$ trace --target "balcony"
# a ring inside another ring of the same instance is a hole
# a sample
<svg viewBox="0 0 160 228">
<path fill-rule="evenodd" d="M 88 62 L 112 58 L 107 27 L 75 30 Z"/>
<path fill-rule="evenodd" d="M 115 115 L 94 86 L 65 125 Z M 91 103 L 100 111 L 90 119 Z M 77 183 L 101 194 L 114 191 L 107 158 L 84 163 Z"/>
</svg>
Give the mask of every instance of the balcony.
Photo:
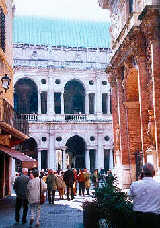
<svg viewBox="0 0 160 228">
<path fill-rule="evenodd" d="M 51 115 L 43 114 L 21 114 L 21 118 L 26 120 L 29 122 L 64 122 L 99 122 L 112 122 L 112 115 L 110 114 L 55 114 Z"/>
<path fill-rule="evenodd" d="M 28 139 L 28 136 L 27 136 L 29 132 L 29 126 L 27 120 L 23 118 L 23 120 L 20 115 L 17 115 L 12 106 L 4 99 L 0 99 L 0 126 L 4 133 L 7 132 L 11 134 L 12 135 L 13 133 L 13 137 L 16 137 L 21 138 L 21 137 L 26 139 L 26 136 Z"/>
</svg>

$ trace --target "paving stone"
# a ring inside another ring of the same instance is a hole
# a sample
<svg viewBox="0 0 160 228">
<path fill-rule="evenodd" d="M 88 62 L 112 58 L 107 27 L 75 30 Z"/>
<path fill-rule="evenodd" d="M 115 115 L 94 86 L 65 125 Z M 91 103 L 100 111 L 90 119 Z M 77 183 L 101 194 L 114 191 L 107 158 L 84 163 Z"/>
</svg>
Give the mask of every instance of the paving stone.
<svg viewBox="0 0 160 228">
<path fill-rule="evenodd" d="M 92 199 L 92 197 L 84 196 L 86 197 L 76 196 L 74 200 L 69 201 L 65 200 L 59 200 L 58 193 L 56 193 L 56 198 L 55 203 L 54 205 L 50 204 L 49 205 L 47 200 L 41 207 L 40 228 L 83 228 L 83 212 L 82 205 L 83 201 Z M 29 212 L 27 219 L 28 223 L 24 225 L 21 224 L 15 225 L 14 216 L 15 208 L 15 196 L 11 196 L 2 200 L 0 200 L 0 228 L 24 228 L 29 227 Z"/>
</svg>

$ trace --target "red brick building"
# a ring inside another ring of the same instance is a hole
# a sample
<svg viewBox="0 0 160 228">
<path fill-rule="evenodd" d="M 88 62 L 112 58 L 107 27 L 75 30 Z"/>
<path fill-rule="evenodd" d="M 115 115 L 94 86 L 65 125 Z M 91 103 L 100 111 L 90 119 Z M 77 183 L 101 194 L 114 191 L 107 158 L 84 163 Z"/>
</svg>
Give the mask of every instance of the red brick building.
<svg viewBox="0 0 160 228">
<path fill-rule="evenodd" d="M 151 162 L 154 164 L 157 176 L 158 174 L 160 163 L 160 78 L 160 21 L 160 5 L 158 0 L 150 0 L 145 1 L 127 0 L 120 1 L 116 0 L 99 0 L 99 3 L 102 8 L 109 9 L 111 13 L 111 19 L 112 53 L 110 65 L 105 71 L 109 74 L 110 82 L 112 89 L 112 108 L 113 118 L 114 140 L 114 148 L 115 168 L 119 177 L 121 185 L 124 187 L 128 187 L 130 183 L 138 177 L 141 165 L 146 162 Z"/>
<path fill-rule="evenodd" d="M 14 168 L 15 159 L 24 167 L 33 167 L 34 162 L 36 166 L 36 161 L 19 152 L 15 150 L 15 146 L 22 142 L 26 139 L 28 139 L 28 123 L 17 116 L 13 108 L 13 66 L 12 43 L 12 25 L 14 9 L 13 0 L 1 0 L 0 3 L 0 198 L 1 198 L 11 193 L 11 175 Z"/>
</svg>

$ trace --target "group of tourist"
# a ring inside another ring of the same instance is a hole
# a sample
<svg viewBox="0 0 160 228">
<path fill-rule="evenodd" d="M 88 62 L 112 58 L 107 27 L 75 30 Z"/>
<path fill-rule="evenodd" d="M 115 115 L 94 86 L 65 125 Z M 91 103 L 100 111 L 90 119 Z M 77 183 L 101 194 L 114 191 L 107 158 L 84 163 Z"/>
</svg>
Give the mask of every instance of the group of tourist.
<svg viewBox="0 0 160 228">
<path fill-rule="evenodd" d="M 38 169 L 33 169 L 29 171 L 27 168 L 23 168 L 21 175 L 16 175 L 15 182 L 14 180 L 13 188 L 15 191 L 16 195 L 15 216 L 15 220 L 18 225 L 20 218 L 20 210 L 23 206 L 22 224 L 24 224 L 28 221 L 26 220 L 28 209 L 28 203 L 30 208 L 30 227 L 35 221 L 35 226 L 38 227 L 40 226 L 39 218 L 40 220 L 40 194 L 46 192 L 47 192 L 49 204 L 54 204 L 56 190 L 59 194 L 59 199 L 64 199 L 66 193 L 66 200 L 73 200 L 77 194 L 85 196 L 85 190 L 88 196 L 90 194 L 89 190 L 91 185 L 91 175 L 87 169 L 80 169 L 77 173 L 77 169 L 71 169 L 70 165 L 67 166 L 67 171 L 63 172 L 62 170 L 56 171 L 48 168 L 47 172 L 41 171 L 39 175 Z M 97 185 L 97 171 L 95 170 L 94 174 L 93 183 L 96 188 Z M 77 189 L 79 185 L 79 190 Z"/>
</svg>

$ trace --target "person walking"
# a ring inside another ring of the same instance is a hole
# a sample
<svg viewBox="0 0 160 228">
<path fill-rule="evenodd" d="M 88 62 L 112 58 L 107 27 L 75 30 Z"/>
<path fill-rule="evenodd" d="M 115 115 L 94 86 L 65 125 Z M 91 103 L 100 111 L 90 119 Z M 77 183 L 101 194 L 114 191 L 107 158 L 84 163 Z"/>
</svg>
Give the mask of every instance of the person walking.
<svg viewBox="0 0 160 228">
<path fill-rule="evenodd" d="M 42 179 L 43 178 L 39 178 L 39 174 L 38 170 L 34 170 L 33 169 L 32 174 L 34 178 L 30 179 L 30 180 L 27 186 L 28 194 L 28 199 L 30 207 L 30 225 L 31 227 L 34 222 L 34 220 L 36 221 L 36 225 L 34 226 L 39 227 L 40 225 L 40 221 L 39 223 L 40 215 L 40 189 L 41 187 L 41 192 L 43 192 L 47 190 L 47 186 Z"/>
<path fill-rule="evenodd" d="M 60 199 L 65 199 L 63 198 L 65 191 L 65 187 L 66 187 L 65 183 L 63 179 L 63 174 L 64 174 L 61 170 L 58 176 L 57 174 L 57 187 L 59 194 Z"/>
<path fill-rule="evenodd" d="M 22 224 L 24 224 L 28 221 L 26 220 L 28 209 L 27 191 L 27 185 L 29 181 L 28 170 L 27 168 L 22 168 L 22 175 L 17 177 L 15 180 L 13 187 L 14 191 L 15 189 L 16 196 L 15 213 L 15 219 L 16 223 L 19 223 L 20 215 L 20 210 L 23 206 Z"/>
<path fill-rule="evenodd" d="M 98 175 L 98 171 L 99 170 L 95 169 L 92 177 L 92 181 L 95 188 L 97 188 L 99 184 Z"/>
<path fill-rule="evenodd" d="M 57 189 L 57 178 L 52 169 L 49 169 L 48 171 L 48 175 L 46 179 L 47 188 L 48 192 L 48 199 L 50 205 L 51 203 L 54 204 L 55 197 L 55 193 Z"/>
<path fill-rule="evenodd" d="M 142 179 L 131 184 L 130 189 L 129 195 L 132 200 L 133 198 L 133 209 L 135 213 L 135 226 L 133 227 L 140 228 L 144 227 L 147 228 L 158 228 L 160 225 L 160 183 L 156 182 L 153 178 L 154 174 L 155 176 L 155 171 L 153 165 L 149 163 L 148 163 L 144 165 L 142 170 L 143 174 Z"/>
<path fill-rule="evenodd" d="M 85 190 L 85 177 L 83 172 L 81 168 L 79 171 L 78 177 L 79 189 L 79 194 L 80 196 L 82 192 L 83 196 L 84 196 Z"/>
<path fill-rule="evenodd" d="M 85 167 L 84 172 L 85 186 L 86 192 L 87 190 L 87 195 L 89 195 L 89 190 L 91 185 L 90 180 L 90 174 Z"/>
<path fill-rule="evenodd" d="M 77 194 L 77 177 L 78 179 L 77 172 L 77 171 L 74 167 L 73 171 L 74 177 L 73 190 L 74 196 L 78 195 Z"/>
<path fill-rule="evenodd" d="M 70 165 L 67 165 L 67 171 L 65 171 L 63 178 L 67 187 L 67 200 L 70 200 L 69 194 L 70 196 L 70 189 L 71 191 L 71 200 L 75 199 L 74 198 L 73 187 L 74 179 L 74 175 Z"/>
</svg>

